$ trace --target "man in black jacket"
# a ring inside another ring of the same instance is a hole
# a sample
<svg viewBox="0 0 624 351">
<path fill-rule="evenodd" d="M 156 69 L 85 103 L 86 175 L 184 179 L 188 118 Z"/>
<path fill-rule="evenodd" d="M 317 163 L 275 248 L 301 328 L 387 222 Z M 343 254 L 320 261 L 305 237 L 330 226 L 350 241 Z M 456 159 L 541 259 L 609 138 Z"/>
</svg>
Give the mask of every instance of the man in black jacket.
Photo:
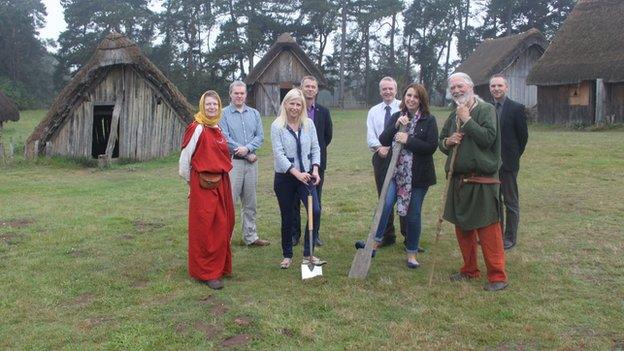
<svg viewBox="0 0 624 351">
<path fill-rule="evenodd" d="M 308 117 L 314 121 L 321 155 L 321 164 L 319 170 L 319 174 L 321 178 L 320 183 L 316 186 L 318 195 L 319 203 L 322 210 L 322 189 L 325 178 L 325 171 L 327 164 L 327 147 L 330 143 L 332 139 L 332 122 L 330 113 L 327 108 L 316 103 L 316 97 L 318 93 L 318 80 L 313 76 L 303 76 L 300 87 L 306 100 L 306 106 Z M 300 203 L 296 201 L 295 208 L 295 216 L 293 232 L 293 245 L 297 245 L 301 236 Z M 320 233 L 314 244 L 316 246 L 322 246 L 323 242 L 320 238 Z"/>
<path fill-rule="evenodd" d="M 525 110 L 525 106 L 512 100 L 506 96 L 508 89 L 508 83 L 505 77 L 501 75 L 495 75 L 490 80 L 489 84 L 490 92 L 493 97 L 497 116 L 500 122 L 501 136 L 501 146 L 502 164 L 500 172 L 501 187 L 505 208 L 505 224 L 503 234 L 505 250 L 509 250 L 516 245 L 519 219 L 519 199 L 517 179 L 520 158 L 524 152 L 528 137 L 528 131 Z"/>
</svg>

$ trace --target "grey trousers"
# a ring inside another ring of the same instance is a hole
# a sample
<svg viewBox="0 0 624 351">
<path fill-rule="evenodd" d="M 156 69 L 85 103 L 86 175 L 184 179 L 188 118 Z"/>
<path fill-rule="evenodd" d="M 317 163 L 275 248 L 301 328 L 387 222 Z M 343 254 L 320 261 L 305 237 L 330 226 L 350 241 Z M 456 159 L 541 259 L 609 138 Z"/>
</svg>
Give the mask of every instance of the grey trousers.
<svg viewBox="0 0 624 351">
<path fill-rule="evenodd" d="M 239 199 L 242 206 L 242 231 L 243 239 L 246 245 L 253 244 L 258 238 L 256 223 L 256 207 L 257 203 L 256 196 L 256 190 L 258 182 L 258 162 L 250 163 L 246 160 L 232 159 L 233 167 L 229 174 L 232 188 L 232 196 L 235 204 L 239 204 Z"/>
<path fill-rule="evenodd" d="M 503 237 L 505 245 L 515 245 L 517 241 L 517 234 L 520 214 L 519 203 L 519 198 L 517 182 L 517 177 L 518 171 L 514 172 L 501 170 L 500 176 L 501 184 L 501 190 L 505 207 L 505 222 L 503 234 Z"/>
</svg>

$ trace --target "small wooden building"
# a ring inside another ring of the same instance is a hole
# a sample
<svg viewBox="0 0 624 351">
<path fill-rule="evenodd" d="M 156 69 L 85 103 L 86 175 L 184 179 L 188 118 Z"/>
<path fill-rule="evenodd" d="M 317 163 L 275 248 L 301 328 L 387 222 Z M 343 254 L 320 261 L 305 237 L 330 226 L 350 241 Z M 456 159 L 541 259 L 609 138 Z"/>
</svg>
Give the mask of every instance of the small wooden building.
<svg viewBox="0 0 624 351">
<path fill-rule="evenodd" d="M 472 78 L 475 85 L 475 93 L 487 101 L 491 101 L 492 97 L 489 91 L 489 79 L 496 74 L 502 74 L 507 78 L 509 86 L 508 94 L 510 98 L 523 104 L 528 107 L 534 106 L 537 102 L 537 87 L 527 85 L 526 78 L 533 66 L 542 55 L 548 46 L 548 41 L 538 29 L 531 29 L 526 32 L 506 37 L 484 40 L 475 50 L 456 70 L 456 72 L 464 72 Z"/>
<path fill-rule="evenodd" d="M 54 101 L 46 116 L 27 140 L 26 155 L 31 156 L 44 153 L 48 155 L 62 155 L 80 158 L 97 158 L 103 154 L 109 159 L 116 157 L 141 161 L 163 156 L 179 149 L 182 136 L 186 126 L 192 119 L 192 108 L 185 98 L 157 67 L 144 56 L 135 43 L 119 33 L 111 33 L 100 43 L 91 59 L 82 67 Z"/>
<path fill-rule="evenodd" d="M 18 121 L 20 117 L 18 108 L 10 99 L 9 97 L 5 95 L 1 90 L 0 92 L 0 130 L 2 127 L 4 122 L 9 121 Z"/>
<path fill-rule="evenodd" d="M 579 0 L 548 48 L 531 72 L 528 78 L 529 82 L 538 86 L 538 121 L 551 124 L 578 125 L 588 125 L 605 122 L 616 123 L 624 123 L 624 26 L 624 0 Z"/>
<path fill-rule="evenodd" d="M 319 88 L 327 85 L 327 81 L 322 73 L 305 53 L 290 34 L 283 33 L 258 63 L 254 67 L 245 80 L 249 90 L 248 103 L 259 111 L 261 115 L 278 115 L 279 107 L 283 98 L 290 89 L 299 86 L 302 77 L 309 75 L 316 77 L 319 84 Z"/>
</svg>

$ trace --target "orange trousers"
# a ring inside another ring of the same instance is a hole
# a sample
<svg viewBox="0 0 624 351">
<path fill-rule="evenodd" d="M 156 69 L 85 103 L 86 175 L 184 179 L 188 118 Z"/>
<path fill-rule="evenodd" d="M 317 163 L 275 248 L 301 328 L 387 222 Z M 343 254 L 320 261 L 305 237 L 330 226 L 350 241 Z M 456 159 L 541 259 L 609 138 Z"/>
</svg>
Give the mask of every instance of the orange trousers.
<svg viewBox="0 0 624 351">
<path fill-rule="evenodd" d="M 488 282 L 503 282 L 508 280 L 505 271 L 505 256 L 500 221 L 484 227 L 466 231 L 457 226 L 455 228 L 456 235 L 463 258 L 464 264 L 460 270 L 460 272 L 474 278 L 479 277 L 480 273 L 477 263 L 477 236 L 481 246 L 487 270 Z"/>
</svg>

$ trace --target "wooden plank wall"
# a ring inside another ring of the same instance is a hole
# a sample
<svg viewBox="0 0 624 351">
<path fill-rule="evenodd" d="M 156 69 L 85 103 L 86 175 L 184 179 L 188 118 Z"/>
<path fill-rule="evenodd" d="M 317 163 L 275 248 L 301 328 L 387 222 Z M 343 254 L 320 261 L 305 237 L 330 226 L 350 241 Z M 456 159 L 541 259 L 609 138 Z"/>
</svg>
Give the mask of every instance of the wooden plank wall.
<svg viewBox="0 0 624 351">
<path fill-rule="evenodd" d="M 606 120 L 604 121 L 611 123 L 624 123 L 624 82 L 617 83 L 606 83 L 605 86 L 606 103 L 605 104 Z"/>
<path fill-rule="evenodd" d="M 254 95 L 252 99 L 254 102 L 254 107 L 264 116 L 275 116 L 277 113 L 272 104 L 279 105 L 280 93 L 280 83 L 289 83 L 296 87 L 298 86 L 302 77 L 310 74 L 290 50 L 283 50 L 258 79 L 252 90 Z M 265 85 L 263 90 L 259 83 Z"/>
<path fill-rule="evenodd" d="M 164 156 L 179 148 L 185 125 L 166 101 L 161 98 L 157 90 L 138 73 L 129 66 L 121 66 L 111 71 L 105 79 L 89 93 L 89 99 L 76 108 L 73 115 L 69 117 L 67 122 L 52 139 L 52 152 L 57 155 L 64 155 L 76 157 L 91 157 L 93 110 L 94 104 L 114 104 L 117 91 L 125 88 L 124 95 L 124 103 L 120 117 L 119 134 L 119 157 L 141 161 Z"/>
<path fill-rule="evenodd" d="M 571 125 L 579 124 L 586 125 L 590 125 L 594 124 L 595 118 L 595 82 L 587 81 L 582 84 L 588 84 L 589 91 L 589 103 L 586 105 L 570 105 L 570 96 L 571 92 L 576 85 L 542 86 L 538 86 L 538 121 L 542 123 L 552 124 Z"/>
<path fill-rule="evenodd" d="M 502 72 L 508 78 L 509 86 L 508 96 L 512 99 L 521 103 L 528 107 L 531 107 L 537 104 L 537 86 L 526 84 L 526 79 L 530 71 L 542 54 L 542 51 L 536 46 L 532 46 L 521 54 L 512 65 Z"/>
</svg>

